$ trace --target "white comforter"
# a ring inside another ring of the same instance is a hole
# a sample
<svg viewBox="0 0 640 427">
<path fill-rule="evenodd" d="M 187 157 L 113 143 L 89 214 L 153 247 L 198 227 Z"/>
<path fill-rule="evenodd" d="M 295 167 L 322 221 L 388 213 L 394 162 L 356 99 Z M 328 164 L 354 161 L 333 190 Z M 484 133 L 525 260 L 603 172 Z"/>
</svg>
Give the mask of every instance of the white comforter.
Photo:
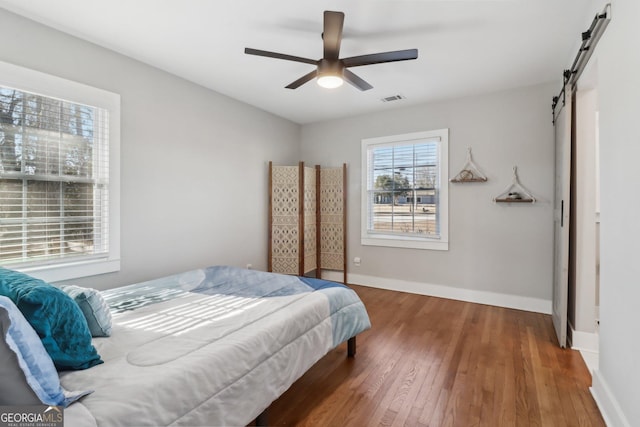
<svg viewBox="0 0 640 427">
<path fill-rule="evenodd" d="M 232 276 L 244 276 L 245 272 L 224 267 L 214 272 L 218 283 L 224 282 L 225 291 L 218 293 L 215 285 L 202 288 L 202 283 L 210 279 L 209 269 L 171 277 L 177 282 L 172 298 L 115 314 L 112 337 L 94 339 L 94 343 L 105 363 L 87 370 L 61 373 L 63 387 L 74 390 L 91 389 L 96 391 L 81 401 L 95 419 L 97 426 L 145 426 L 186 425 L 191 426 L 246 425 L 265 409 L 318 360 L 341 341 L 370 326 L 364 307 L 353 291 L 346 288 L 306 289 L 291 281 L 292 276 L 283 276 L 286 286 L 274 292 L 272 285 L 266 296 L 255 296 L 245 290 L 241 292 L 228 291 L 228 279 Z M 365 313 L 351 326 L 346 327 L 348 336 L 334 337 L 336 330 L 345 330 L 345 325 L 336 325 L 355 311 Z M 335 298 L 328 298 L 326 293 L 349 292 L 345 307 L 336 307 Z M 73 426 L 72 420 L 83 408 L 67 411 L 67 425 Z"/>
</svg>

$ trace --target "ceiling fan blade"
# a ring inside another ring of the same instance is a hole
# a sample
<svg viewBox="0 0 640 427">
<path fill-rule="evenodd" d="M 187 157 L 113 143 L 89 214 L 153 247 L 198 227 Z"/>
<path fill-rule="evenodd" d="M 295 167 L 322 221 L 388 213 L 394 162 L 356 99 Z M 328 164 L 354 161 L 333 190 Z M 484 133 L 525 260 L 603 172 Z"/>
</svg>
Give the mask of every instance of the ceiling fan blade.
<svg viewBox="0 0 640 427">
<path fill-rule="evenodd" d="M 267 51 L 256 49 L 249 48 L 245 48 L 245 54 L 261 56 L 292 61 L 306 63 L 314 65 L 317 65 L 318 61 L 316 60 L 309 59 L 296 56 Z"/>
<path fill-rule="evenodd" d="M 311 80 L 317 76 L 317 70 L 314 70 L 286 86 L 286 88 L 291 89 L 295 89 L 299 87 L 305 83 Z"/>
<path fill-rule="evenodd" d="M 357 56 L 342 59 L 341 61 L 345 67 L 353 67 L 373 64 L 409 60 L 416 59 L 418 56 L 418 49 L 408 49 L 406 50 L 394 51 L 388 52 Z"/>
<path fill-rule="evenodd" d="M 342 34 L 344 21 L 344 12 L 324 11 L 324 25 L 322 37 L 323 38 L 324 56 L 325 59 L 332 59 L 337 60 L 339 57 L 340 46 L 342 38 Z"/>
<path fill-rule="evenodd" d="M 346 81 L 360 90 L 364 91 L 374 88 L 370 84 L 349 70 L 345 69 L 343 71 L 343 77 Z"/>
</svg>

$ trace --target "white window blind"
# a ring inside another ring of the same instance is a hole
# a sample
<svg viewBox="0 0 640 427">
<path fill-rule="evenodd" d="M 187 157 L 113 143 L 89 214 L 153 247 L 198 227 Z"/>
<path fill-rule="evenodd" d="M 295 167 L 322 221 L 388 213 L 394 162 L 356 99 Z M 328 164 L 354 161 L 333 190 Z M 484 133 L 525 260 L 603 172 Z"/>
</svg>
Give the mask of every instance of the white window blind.
<svg viewBox="0 0 640 427">
<path fill-rule="evenodd" d="M 75 103 L 0 85 L 0 262 L 6 267 L 49 264 L 62 260 L 66 262 L 82 259 L 108 257 L 109 250 L 109 111 L 103 108 Z"/>
<path fill-rule="evenodd" d="M 438 174 L 438 140 L 378 147 L 372 147 L 369 151 L 369 176 L 368 189 L 370 201 L 370 222 L 369 231 L 399 234 L 439 236 L 438 219 L 438 191 L 436 185 Z"/>
<path fill-rule="evenodd" d="M 448 130 L 434 131 L 363 140 L 363 210 L 362 244 L 367 245 L 393 246 L 432 249 L 448 249 L 447 157 Z"/>
</svg>

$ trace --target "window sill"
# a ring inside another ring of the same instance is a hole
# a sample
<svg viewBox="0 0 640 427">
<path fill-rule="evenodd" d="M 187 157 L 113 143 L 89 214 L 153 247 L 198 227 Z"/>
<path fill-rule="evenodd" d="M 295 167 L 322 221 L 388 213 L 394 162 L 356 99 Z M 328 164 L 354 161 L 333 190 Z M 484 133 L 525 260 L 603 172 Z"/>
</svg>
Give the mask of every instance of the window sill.
<svg viewBox="0 0 640 427">
<path fill-rule="evenodd" d="M 15 268 L 15 270 L 25 273 L 49 283 L 92 276 L 107 273 L 115 272 L 120 270 L 120 259 L 93 259 L 93 260 L 51 265 L 45 265 L 30 267 Z"/>
<path fill-rule="evenodd" d="M 429 250 L 439 250 L 444 251 L 448 250 L 448 242 L 439 240 L 414 239 L 408 238 L 398 238 L 394 236 L 376 236 L 374 237 L 361 237 L 361 244 L 364 246 L 377 246 Z"/>
</svg>

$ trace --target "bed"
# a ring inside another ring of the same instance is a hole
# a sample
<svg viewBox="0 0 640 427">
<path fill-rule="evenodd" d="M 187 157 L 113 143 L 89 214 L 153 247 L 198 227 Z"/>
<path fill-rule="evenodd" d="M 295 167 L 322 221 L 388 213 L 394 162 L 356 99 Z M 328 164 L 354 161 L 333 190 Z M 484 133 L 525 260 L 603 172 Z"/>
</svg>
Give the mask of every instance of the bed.
<svg viewBox="0 0 640 427">
<path fill-rule="evenodd" d="M 93 343 L 104 363 L 85 370 L 60 372 L 61 385 L 68 390 L 95 390 L 65 410 L 66 425 L 129 426 L 138 425 L 179 426 L 247 425 L 257 418 L 264 421 L 265 410 L 319 359 L 343 342 L 349 341 L 349 355 L 355 354 L 355 336 L 371 326 L 365 307 L 353 290 L 335 282 L 248 270 L 224 266 L 216 266 L 101 292 L 113 315 L 113 328 L 109 338 L 94 338 Z"/>
</svg>

